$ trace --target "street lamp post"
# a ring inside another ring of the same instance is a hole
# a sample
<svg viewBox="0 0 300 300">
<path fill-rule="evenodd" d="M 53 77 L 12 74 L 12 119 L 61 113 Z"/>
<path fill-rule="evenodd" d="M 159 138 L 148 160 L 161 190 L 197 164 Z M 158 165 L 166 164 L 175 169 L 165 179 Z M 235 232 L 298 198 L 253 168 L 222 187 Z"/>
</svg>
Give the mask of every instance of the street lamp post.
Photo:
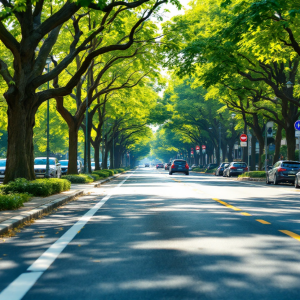
<svg viewBox="0 0 300 300">
<path fill-rule="evenodd" d="M 50 173 L 49 158 L 50 154 L 49 139 L 49 109 L 49 98 L 47 101 L 47 142 L 46 157 L 47 155 L 46 164 L 46 170 L 45 177 L 48 178 L 50 177 Z M 48 74 L 50 70 L 50 65 L 52 61 L 50 57 L 49 57 L 46 59 L 47 69 Z M 49 89 L 49 82 L 48 80 L 47 85 L 48 91 Z"/>
</svg>

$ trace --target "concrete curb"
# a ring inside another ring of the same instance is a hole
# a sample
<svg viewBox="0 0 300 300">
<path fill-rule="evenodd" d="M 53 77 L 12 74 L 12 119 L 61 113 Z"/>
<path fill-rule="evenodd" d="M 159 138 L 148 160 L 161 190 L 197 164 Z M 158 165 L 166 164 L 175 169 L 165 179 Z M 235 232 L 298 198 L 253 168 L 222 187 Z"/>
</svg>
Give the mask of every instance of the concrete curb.
<svg viewBox="0 0 300 300">
<path fill-rule="evenodd" d="M 0 223 L 0 234 L 3 234 L 16 227 L 34 218 L 35 219 L 42 215 L 42 214 L 47 213 L 51 211 L 55 208 L 67 202 L 72 200 L 81 195 L 83 195 L 84 191 L 82 189 L 81 191 L 77 191 L 73 193 L 70 195 L 63 196 L 51 202 L 38 207 L 29 211 L 24 212 L 19 215 L 15 216 Z"/>
<path fill-rule="evenodd" d="M 4 221 L 0 223 L 0 235 L 2 235 L 24 223 L 30 221 L 31 219 L 35 219 L 44 214 L 49 212 L 65 203 L 75 199 L 75 198 L 84 194 L 84 192 L 88 192 L 88 190 L 77 190 L 71 194 L 67 195 L 61 195 L 61 197 L 52 201 L 48 203 L 37 207 L 29 211 L 23 212 L 18 215 Z M 100 186 L 104 183 L 108 182 L 120 176 L 122 173 L 114 175 L 97 182 L 90 183 L 92 189 Z"/>
</svg>

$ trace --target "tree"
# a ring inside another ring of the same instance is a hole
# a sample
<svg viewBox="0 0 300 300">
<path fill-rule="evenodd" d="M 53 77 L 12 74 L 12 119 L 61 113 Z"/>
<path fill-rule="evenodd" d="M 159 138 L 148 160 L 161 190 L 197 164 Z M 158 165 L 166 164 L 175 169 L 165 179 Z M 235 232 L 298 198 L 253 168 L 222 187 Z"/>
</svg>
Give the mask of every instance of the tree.
<svg viewBox="0 0 300 300">
<path fill-rule="evenodd" d="M 0 62 L 0 74 L 8 86 L 4 96 L 8 105 L 8 144 L 7 167 L 4 183 L 19 177 L 30 179 L 35 178 L 33 166 L 33 130 L 36 112 L 41 104 L 49 99 L 70 94 L 88 68 L 95 57 L 116 50 L 126 50 L 135 42 L 134 35 L 143 23 L 158 9 L 161 4 L 169 2 L 165 0 L 152 3 L 146 0 L 131 2 L 113 1 L 107 4 L 101 1 L 97 4 L 91 1 L 78 2 L 71 2 L 67 1 L 63 4 L 57 4 L 53 5 L 43 1 L 39 1 L 33 4 L 30 0 L 25 0 L 14 3 L 4 0 L 0 0 L 3 9 L 0 18 L 0 39 L 10 54 L 9 60 L 2 56 Z M 48 89 L 44 87 L 47 82 L 57 78 L 76 58 L 79 54 L 91 49 L 91 41 L 98 37 L 100 42 L 97 48 L 87 54 L 84 58 L 81 67 L 66 84 L 58 88 Z M 65 36 L 60 36 L 61 29 L 67 25 L 71 28 L 70 33 L 71 39 L 69 45 L 69 52 L 65 57 L 60 57 L 59 62 L 48 74 L 44 72 L 45 61 L 61 38 L 67 41 Z M 81 24 L 92 14 L 98 26 L 90 32 L 85 32 L 80 29 Z M 111 26 L 118 26 L 124 33 L 122 41 L 110 40 L 109 34 Z M 124 15 L 131 15 L 136 21 L 133 26 L 127 27 L 122 21 Z M 170 2 L 180 6 L 176 0 Z M 136 11 L 140 11 L 138 18 Z M 39 91 L 40 87 L 44 88 Z"/>
</svg>

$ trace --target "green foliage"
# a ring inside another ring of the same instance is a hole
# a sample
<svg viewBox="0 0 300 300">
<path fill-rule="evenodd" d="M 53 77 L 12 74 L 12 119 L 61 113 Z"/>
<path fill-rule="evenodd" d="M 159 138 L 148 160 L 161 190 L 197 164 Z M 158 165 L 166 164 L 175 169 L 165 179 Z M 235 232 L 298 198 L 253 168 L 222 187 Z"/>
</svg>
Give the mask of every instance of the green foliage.
<svg viewBox="0 0 300 300">
<path fill-rule="evenodd" d="M 63 175 L 62 178 L 67 180 L 72 183 L 76 184 L 77 183 L 89 183 L 94 181 L 94 179 L 91 175 L 81 174 L 69 174 L 67 175 Z"/>
<path fill-rule="evenodd" d="M 21 193 L 19 194 L 10 194 L 6 195 L 0 194 L 0 210 L 13 210 L 23 206 L 23 203 L 28 201 L 31 197 L 32 196 L 26 193 Z"/>
<path fill-rule="evenodd" d="M 205 173 L 211 174 L 215 173 L 216 169 L 216 168 L 212 169 L 207 169 L 206 168 Z"/>
<path fill-rule="evenodd" d="M 199 172 L 205 172 L 206 169 L 197 167 L 193 168 L 192 167 L 192 171 Z"/>
<path fill-rule="evenodd" d="M 264 171 L 249 171 L 251 172 L 246 172 L 240 175 L 239 176 L 239 177 L 243 177 L 258 178 L 266 178 L 266 172 Z"/>
<path fill-rule="evenodd" d="M 48 179 L 38 179 L 31 181 L 29 181 L 23 178 L 19 178 L 3 186 L 1 190 L 4 194 L 15 193 L 26 193 L 30 194 L 34 196 L 40 196 L 44 197 L 64 191 L 69 190 L 71 185 L 70 182 L 64 179 L 54 179 L 56 178 Z"/>
<path fill-rule="evenodd" d="M 114 175 L 114 171 L 110 169 L 103 169 L 102 171 L 108 172 L 109 174 L 109 176 L 113 176 Z"/>
<path fill-rule="evenodd" d="M 93 171 L 92 174 L 96 174 L 97 175 L 101 178 L 105 178 L 111 176 L 109 175 L 110 173 L 105 170 L 96 170 L 98 171 Z"/>
</svg>

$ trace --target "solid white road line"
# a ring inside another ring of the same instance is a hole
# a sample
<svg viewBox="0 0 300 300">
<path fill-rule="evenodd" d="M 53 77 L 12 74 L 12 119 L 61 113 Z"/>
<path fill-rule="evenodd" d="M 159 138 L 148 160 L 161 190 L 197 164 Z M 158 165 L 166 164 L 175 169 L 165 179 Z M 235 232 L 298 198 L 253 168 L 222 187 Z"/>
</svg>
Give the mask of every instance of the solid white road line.
<svg viewBox="0 0 300 300">
<path fill-rule="evenodd" d="M 117 193 L 118 188 L 134 173 L 131 173 L 120 183 L 113 189 L 100 201 L 92 208 L 85 214 L 66 232 L 39 257 L 31 266 L 27 269 L 28 273 L 23 273 L 17 278 L 5 289 L 1 292 L 0 296 L 0 300 L 20 300 L 31 288 L 39 278 L 49 267 L 55 260 L 65 248 L 73 239 L 84 226 L 105 203 L 112 195 Z"/>
</svg>

